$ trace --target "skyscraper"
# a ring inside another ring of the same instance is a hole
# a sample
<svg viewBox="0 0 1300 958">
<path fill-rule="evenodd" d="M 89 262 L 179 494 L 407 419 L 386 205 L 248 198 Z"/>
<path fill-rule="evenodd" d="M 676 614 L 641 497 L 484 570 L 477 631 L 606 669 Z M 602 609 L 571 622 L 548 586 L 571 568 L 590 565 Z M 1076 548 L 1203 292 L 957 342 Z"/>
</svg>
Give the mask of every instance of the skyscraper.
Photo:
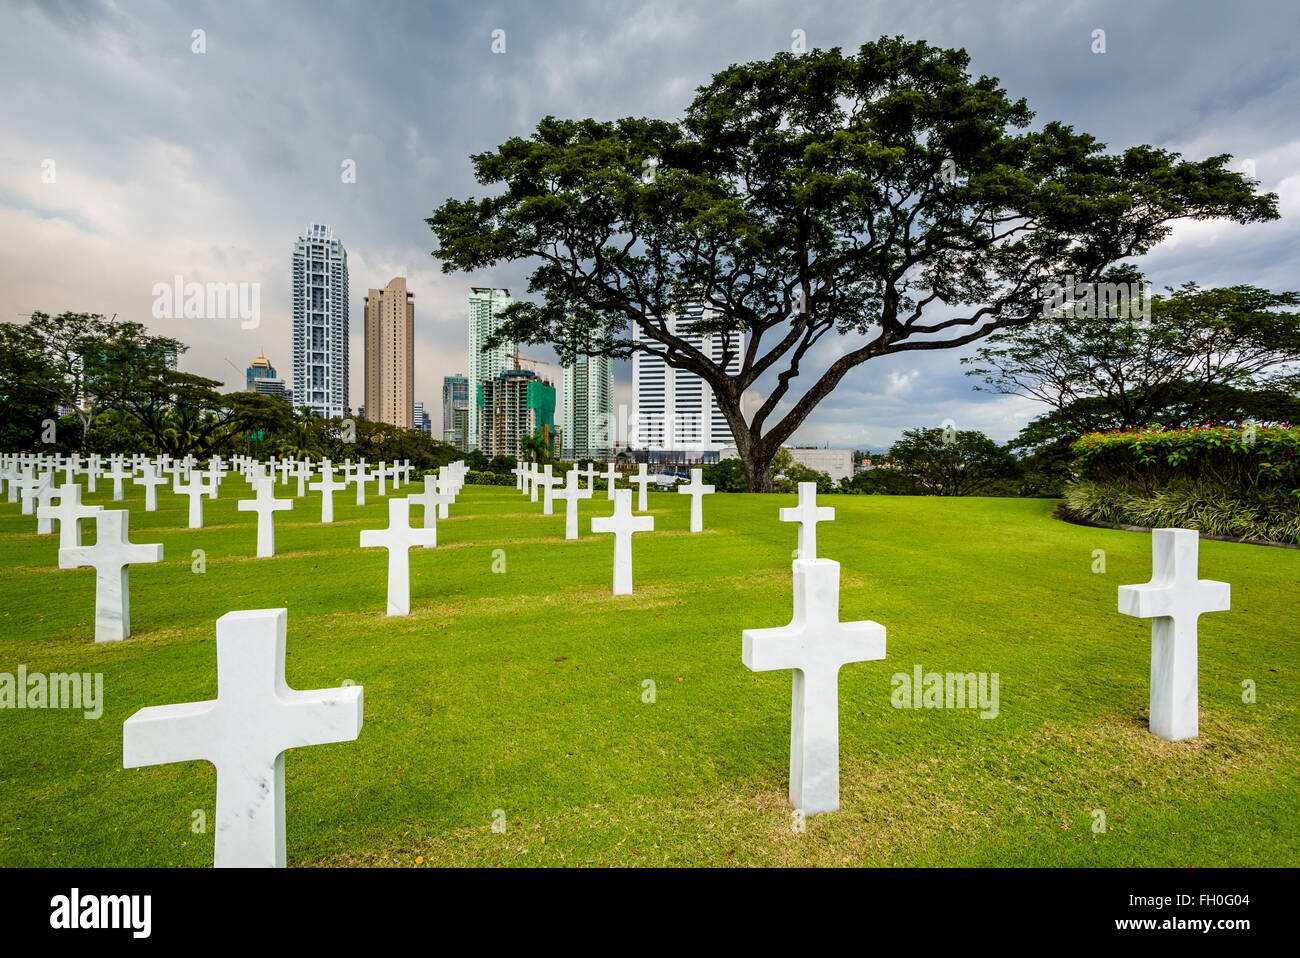
<svg viewBox="0 0 1300 958">
<path fill-rule="evenodd" d="M 442 430 L 440 439 L 464 451 L 465 445 L 466 420 L 468 415 L 469 381 L 467 377 L 462 375 L 444 376 L 442 394 Z"/>
<path fill-rule="evenodd" d="M 264 355 L 259 355 L 246 369 L 246 391 L 267 395 L 286 396 L 286 385 L 284 379 L 277 377 L 275 369 Z"/>
<path fill-rule="evenodd" d="M 293 395 L 296 405 L 309 407 L 315 414 L 332 419 L 349 415 L 349 288 L 346 250 L 328 225 L 312 224 L 295 243 L 292 262 L 293 331 L 294 349 Z"/>
<path fill-rule="evenodd" d="M 364 347 L 365 351 L 365 406 L 367 419 L 405 428 L 413 428 L 413 293 L 407 290 L 405 277 L 394 277 L 384 289 L 370 289 L 365 299 Z"/>
<path fill-rule="evenodd" d="M 413 414 L 412 416 L 413 428 L 428 434 L 431 432 L 431 417 L 425 412 L 423 402 L 418 401 L 413 404 Z"/>
<path fill-rule="evenodd" d="M 554 387 L 530 370 L 508 369 L 495 378 L 482 382 L 483 401 L 479 414 L 479 448 L 488 457 L 503 455 L 520 458 L 524 451 L 522 439 L 539 435 L 547 441 L 549 453 L 556 452 L 554 415 L 556 394 Z"/>
<path fill-rule="evenodd" d="M 697 374 L 668 366 L 661 357 L 638 351 L 633 354 L 633 426 L 636 434 L 634 446 L 647 450 L 651 459 L 657 461 L 684 461 L 716 459 L 717 453 L 734 442 L 730 427 L 718 406 L 711 389 Z M 705 307 L 700 302 L 686 305 L 682 314 L 668 319 L 669 331 L 699 349 L 715 363 L 722 364 L 724 353 L 731 352 L 726 364 L 727 373 L 739 374 L 744 343 L 742 333 L 690 332 L 691 324 L 703 318 Z M 633 331 L 634 339 L 644 341 L 637 326 Z M 662 347 L 652 344 L 656 352 L 662 352 Z"/>
<path fill-rule="evenodd" d="M 562 392 L 562 415 L 563 459 L 608 459 L 613 451 L 614 443 L 612 416 L 613 384 L 612 361 L 608 356 L 588 356 L 578 355 L 574 363 L 563 367 Z"/>
<path fill-rule="evenodd" d="M 505 343 L 490 351 L 483 353 L 483 346 L 489 337 L 500 325 L 499 315 L 512 301 L 508 290 L 501 288 L 472 288 L 469 298 L 468 321 L 468 362 L 467 369 L 469 410 L 464 447 L 467 451 L 479 448 L 478 430 L 483 400 L 483 384 L 498 377 L 501 373 L 514 368 L 510 356 L 515 348 L 514 343 Z"/>
<path fill-rule="evenodd" d="M 246 371 L 246 392 L 256 392 L 255 385 L 257 380 L 276 377 L 276 371 L 264 355 L 260 355 L 251 362 Z"/>
</svg>

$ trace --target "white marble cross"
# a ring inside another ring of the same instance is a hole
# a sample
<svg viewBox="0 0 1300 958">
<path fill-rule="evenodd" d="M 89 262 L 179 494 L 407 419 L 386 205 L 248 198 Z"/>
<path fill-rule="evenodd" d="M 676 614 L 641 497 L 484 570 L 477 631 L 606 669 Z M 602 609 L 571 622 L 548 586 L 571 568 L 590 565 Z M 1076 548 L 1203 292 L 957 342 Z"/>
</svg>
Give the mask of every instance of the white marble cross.
<svg viewBox="0 0 1300 958">
<path fill-rule="evenodd" d="M 308 488 L 312 491 L 320 491 L 322 495 L 321 523 L 332 523 L 334 518 L 333 505 L 333 492 L 347 488 L 347 482 L 334 480 L 334 468 L 327 459 L 322 464 L 320 477 L 309 484 Z"/>
<path fill-rule="evenodd" d="M 145 486 L 145 512 L 154 512 L 157 508 L 157 486 L 167 483 L 167 478 L 160 474 L 158 467 L 154 464 L 148 463 L 143 466 L 143 471 L 141 475 L 132 479 L 133 483 Z"/>
<path fill-rule="evenodd" d="M 81 546 L 81 519 L 91 517 L 102 508 L 97 505 L 83 505 L 81 501 L 81 486 L 74 481 L 63 484 L 59 490 L 59 506 L 42 506 L 38 508 L 38 517 L 59 521 L 60 541 L 60 548 L 73 548 Z"/>
<path fill-rule="evenodd" d="M 129 512 L 125 510 L 101 510 L 95 513 L 96 541 L 94 545 L 59 549 L 58 567 L 66 570 L 90 565 L 96 569 L 95 642 L 119 641 L 131 635 L 128 566 L 135 563 L 153 563 L 163 561 L 163 544 L 135 544 L 128 541 Z"/>
<path fill-rule="evenodd" d="M 123 480 L 132 477 L 132 471 L 125 468 L 124 459 L 120 456 L 112 456 L 110 460 L 110 470 L 105 473 L 105 478 L 113 480 L 113 488 L 112 501 L 120 501 L 124 498 L 123 491 Z"/>
<path fill-rule="evenodd" d="M 840 564 L 830 559 L 798 559 L 793 561 L 794 590 L 792 622 L 785 627 L 743 630 L 742 662 L 752 671 L 793 670 L 789 795 L 792 806 L 806 816 L 839 809 L 838 671 L 846 663 L 885 659 L 886 629 L 874 621 L 839 622 Z"/>
<path fill-rule="evenodd" d="M 578 500 L 583 499 L 590 499 L 593 495 L 592 490 L 582 488 L 580 484 L 581 473 L 578 469 L 574 468 L 567 473 L 565 486 L 553 494 L 555 498 L 559 498 L 566 501 L 566 526 L 565 539 L 578 539 Z"/>
<path fill-rule="evenodd" d="M 537 478 L 536 482 L 540 485 L 543 491 L 543 515 L 553 515 L 553 502 L 555 489 L 560 483 L 559 477 L 552 474 L 552 467 L 547 465 L 543 474 Z"/>
<path fill-rule="evenodd" d="M 522 492 L 524 489 L 524 484 L 527 471 L 523 463 L 518 463 L 513 471 L 516 481 L 516 489 Z"/>
<path fill-rule="evenodd" d="M 817 507 L 817 486 L 815 482 L 799 482 L 798 487 L 798 503 L 796 507 L 780 508 L 779 513 L 780 522 L 799 522 L 797 558 L 817 559 L 816 525 L 819 521 L 834 521 L 835 513 L 834 507 Z"/>
<path fill-rule="evenodd" d="M 449 519 L 449 505 L 455 502 L 460 483 L 453 475 L 445 475 L 440 471 L 436 484 L 438 496 L 438 519 Z"/>
<path fill-rule="evenodd" d="M 275 544 L 273 515 L 275 511 L 291 510 L 293 503 L 292 499 L 280 500 L 274 498 L 274 480 L 268 477 L 255 482 L 256 498 L 252 500 L 242 500 L 237 503 L 237 510 L 242 511 L 255 511 L 257 515 L 257 558 L 275 556 Z"/>
<path fill-rule="evenodd" d="M 617 475 L 615 464 L 611 462 L 607 464 L 607 472 L 600 477 L 607 481 L 607 492 L 606 499 L 610 501 L 614 500 L 614 494 L 616 489 Z"/>
<path fill-rule="evenodd" d="M 408 615 L 410 611 L 409 549 L 413 546 L 431 547 L 436 545 L 436 531 L 410 527 L 410 499 L 403 497 L 395 497 L 388 500 L 389 522 L 388 528 L 383 530 L 365 530 L 361 532 L 360 547 L 382 547 L 388 550 L 387 612 L 389 616 Z"/>
<path fill-rule="evenodd" d="M 596 517 L 591 520 L 592 533 L 614 533 L 613 595 L 631 594 L 633 590 L 632 561 L 632 535 L 637 532 L 654 531 L 654 516 L 634 516 L 631 507 L 631 489 L 616 490 L 614 515 L 610 517 Z"/>
<path fill-rule="evenodd" d="M 0 483 L 5 484 L 9 503 L 16 503 L 18 489 L 17 482 L 22 473 L 15 462 L 11 461 L 0 465 Z"/>
<path fill-rule="evenodd" d="M 50 480 L 49 474 L 45 473 L 38 475 L 34 474 L 33 469 L 29 467 L 23 469 L 17 479 L 11 483 L 11 493 L 15 488 L 21 504 L 21 515 L 34 515 L 36 508 L 36 498 L 43 485 Z"/>
<path fill-rule="evenodd" d="M 88 480 L 87 491 L 91 493 L 97 492 L 97 479 L 102 471 L 102 457 L 97 453 L 92 453 L 88 458 L 84 473 Z"/>
<path fill-rule="evenodd" d="M 530 463 L 529 467 L 528 482 L 530 501 L 534 503 L 538 501 L 538 481 L 540 474 L 538 469 L 536 463 Z"/>
<path fill-rule="evenodd" d="M 1182 529 L 1156 529 L 1152 531 L 1153 574 L 1149 584 L 1119 586 L 1118 611 L 1126 615 L 1152 619 L 1149 728 L 1152 733 L 1171 742 L 1198 736 L 1199 729 L 1198 676 L 1198 621 L 1200 614 L 1230 610 L 1230 584 L 1198 578 L 1199 531 Z"/>
<path fill-rule="evenodd" d="M 594 491 L 597 474 L 595 469 L 594 461 L 588 462 L 582 471 L 586 478 L 587 482 L 587 487 Z"/>
<path fill-rule="evenodd" d="M 297 480 L 297 491 L 296 496 L 300 498 L 306 496 L 306 487 L 307 481 L 311 479 L 314 471 L 311 462 L 307 460 L 303 460 L 294 463 L 294 476 Z"/>
<path fill-rule="evenodd" d="M 79 471 L 79 462 L 80 458 L 77 454 L 73 453 L 67 459 L 62 467 L 64 471 L 64 484 L 72 483 L 76 481 L 76 476 Z"/>
<path fill-rule="evenodd" d="M 123 764 L 125 768 L 193 761 L 208 761 L 217 768 L 214 852 L 215 867 L 284 867 L 286 863 L 284 751 L 357 739 L 363 724 L 363 686 L 298 691 L 288 687 L 284 676 L 287 612 L 282 608 L 231 612 L 216 620 L 217 688 L 216 700 L 143 708 L 132 715 L 123 725 Z"/>
<path fill-rule="evenodd" d="M 703 484 L 702 479 L 702 468 L 692 468 L 691 473 L 691 483 L 684 485 L 679 485 L 677 489 L 679 494 L 687 494 L 691 496 L 690 519 L 690 524 L 689 528 L 692 533 L 702 532 L 703 528 L 702 519 L 702 495 L 715 493 L 715 486 Z"/>
<path fill-rule="evenodd" d="M 371 475 L 371 479 L 377 479 L 377 490 L 376 494 L 381 497 L 386 497 L 386 486 L 387 472 L 386 463 L 381 461 Z"/>
<path fill-rule="evenodd" d="M 175 477 L 173 481 L 173 492 L 178 495 L 186 495 L 189 499 L 188 528 L 193 529 L 203 528 L 203 498 L 209 492 L 209 488 L 198 471 L 192 471 L 186 484 L 182 485 L 179 476 Z"/>
<path fill-rule="evenodd" d="M 454 501 L 454 496 L 449 493 L 441 493 L 437 491 L 438 480 L 432 475 L 424 475 L 424 490 L 422 494 L 411 495 L 407 497 L 411 503 L 423 507 L 423 528 L 431 533 L 431 538 L 425 547 L 430 548 L 436 546 L 436 519 L 445 518 L 448 505 Z"/>
<path fill-rule="evenodd" d="M 41 481 L 34 493 L 34 510 L 37 516 L 38 527 L 36 533 L 44 535 L 51 534 L 53 530 L 53 524 L 51 518 L 42 518 L 42 512 L 51 507 L 53 500 L 59 495 L 54 474 L 50 472 L 42 473 Z"/>
<path fill-rule="evenodd" d="M 647 486 L 653 480 L 647 471 L 647 466 L 645 462 L 640 462 L 637 473 L 628 477 L 628 483 L 638 485 L 638 502 L 637 511 L 642 512 L 647 511 Z"/>
<path fill-rule="evenodd" d="M 355 504 L 358 506 L 364 506 L 366 502 L 366 485 L 369 480 L 375 477 L 368 474 L 365 465 L 363 464 L 354 467 L 355 470 L 349 481 L 356 483 L 356 497 Z"/>
</svg>

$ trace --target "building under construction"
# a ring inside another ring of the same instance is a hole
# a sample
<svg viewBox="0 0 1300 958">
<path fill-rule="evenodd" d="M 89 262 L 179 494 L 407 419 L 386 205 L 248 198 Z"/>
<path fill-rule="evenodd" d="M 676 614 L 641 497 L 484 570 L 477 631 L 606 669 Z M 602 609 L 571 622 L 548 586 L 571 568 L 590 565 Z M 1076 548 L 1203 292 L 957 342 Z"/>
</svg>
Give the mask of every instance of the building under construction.
<svg viewBox="0 0 1300 958">
<path fill-rule="evenodd" d="M 522 440 L 526 437 L 543 436 L 553 457 L 559 455 L 560 439 L 555 426 L 556 391 L 532 370 L 516 369 L 504 371 L 495 378 L 480 382 L 477 407 L 480 418 L 478 425 L 478 448 L 488 457 L 502 455 L 523 458 Z"/>
</svg>

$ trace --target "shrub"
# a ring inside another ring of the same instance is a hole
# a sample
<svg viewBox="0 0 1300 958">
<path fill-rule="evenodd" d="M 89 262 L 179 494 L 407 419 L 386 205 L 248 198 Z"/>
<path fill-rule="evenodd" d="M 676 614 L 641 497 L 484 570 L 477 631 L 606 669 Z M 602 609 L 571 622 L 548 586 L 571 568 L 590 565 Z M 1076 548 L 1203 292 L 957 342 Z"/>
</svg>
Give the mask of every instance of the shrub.
<svg viewBox="0 0 1300 958">
<path fill-rule="evenodd" d="M 1111 523 L 1155 528 L 1166 527 L 1197 529 L 1207 534 L 1300 544 L 1300 498 L 1282 489 L 1227 489 L 1209 481 L 1175 480 L 1153 490 L 1146 483 L 1129 481 L 1100 482 L 1084 479 L 1071 484 L 1065 491 L 1064 502 L 1067 511 L 1078 517 Z"/>
<path fill-rule="evenodd" d="M 1192 429 L 1158 428 L 1085 434 L 1073 444 L 1081 477 L 1095 482 L 1140 483 L 1149 493 L 1171 482 L 1208 482 L 1218 489 L 1300 490 L 1300 428 L 1284 426 L 1217 426 Z"/>
<path fill-rule="evenodd" d="M 465 475 L 465 483 L 470 484 L 504 486 L 514 486 L 518 480 L 511 474 L 505 474 L 487 471 L 468 470 Z"/>
</svg>

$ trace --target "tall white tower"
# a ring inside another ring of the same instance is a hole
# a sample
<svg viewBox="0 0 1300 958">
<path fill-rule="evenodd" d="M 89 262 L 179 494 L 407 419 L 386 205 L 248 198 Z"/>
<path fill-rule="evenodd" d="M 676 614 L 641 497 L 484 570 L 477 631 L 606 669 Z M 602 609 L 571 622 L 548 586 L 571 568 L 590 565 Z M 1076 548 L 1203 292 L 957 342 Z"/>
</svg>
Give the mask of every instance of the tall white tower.
<svg viewBox="0 0 1300 958">
<path fill-rule="evenodd" d="M 701 459 L 734 443 L 730 427 L 718 406 L 712 390 L 697 374 L 668 366 L 661 357 L 637 351 L 633 356 L 633 418 L 630 431 L 635 430 L 634 446 L 667 459 Z M 706 307 L 700 303 L 686 305 L 682 314 L 668 318 L 668 331 L 699 349 L 714 362 L 721 365 L 728 346 L 731 354 L 726 363 L 726 371 L 734 376 L 740 372 L 744 341 L 742 332 L 691 332 L 691 326 L 704 316 Z M 646 342 L 638 326 L 633 331 L 634 341 Z M 658 353 L 663 348 L 650 342 Z"/>
<path fill-rule="evenodd" d="M 503 288 L 472 288 L 469 298 L 468 319 L 468 360 L 467 369 L 469 414 L 466 421 L 465 451 L 478 448 L 478 412 L 482 404 L 482 383 L 494 379 L 504 371 L 515 368 L 511 356 L 515 349 L 514 343 L 506 343 L 485 353 L 482 348 L 490 334 L 500 326 L 499 315 L 512 301 L 508 290 Z"/>
<path fill-rule="evenodd" d="M 312 223 L 295 242 L 292 261 L 293 359 L 294 406 L 308 406 L 319 416 L 335 419 L 349 415 L 349 292 L 346 250 L 328 225 Z"/>
<path fill-rule="evenodd" d="M 615 426 L 612 421 L 613 391 L 612 360 L 607 356 L 586 356 L 578 355 L 574 364 L 563 367 L 562 413 L 561 420 L 562 459 L 608 459 L 612 453 L 615 442 Z"/>
</svg>

